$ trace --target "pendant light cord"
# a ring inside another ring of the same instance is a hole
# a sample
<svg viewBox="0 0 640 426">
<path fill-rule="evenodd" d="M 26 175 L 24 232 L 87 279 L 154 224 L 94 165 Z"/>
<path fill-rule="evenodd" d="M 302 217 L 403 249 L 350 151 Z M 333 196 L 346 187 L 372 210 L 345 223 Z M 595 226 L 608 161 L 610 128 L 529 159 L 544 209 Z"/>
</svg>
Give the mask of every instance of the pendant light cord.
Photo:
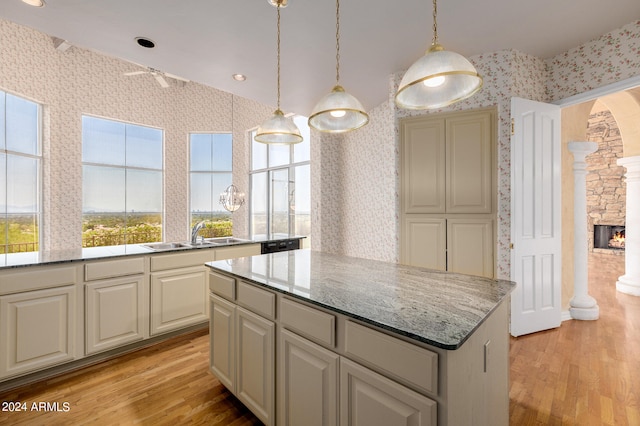
<svg viewBox="0 0 640 426">
<path fill-rule="evenodd" d="M 280 3 L 278 3 L 277 7 L 277 110 L 280 110 Z"/>
<path fill-rule="evenodd" d="M 432 45 L 434 45 L 438 44 L 437 25 L 437 0 L 433 0 L 433 34 Z"/>
<path fill-rule="evenodd" d="M 339 69 L 340 51 L 340 20 L 339 15 L 340 17 L 339 11 L 340 7 L 339 0 L 336 0 L 336 85 L 340 84 L 339 83 L 340 77 Z"/>
</svg>

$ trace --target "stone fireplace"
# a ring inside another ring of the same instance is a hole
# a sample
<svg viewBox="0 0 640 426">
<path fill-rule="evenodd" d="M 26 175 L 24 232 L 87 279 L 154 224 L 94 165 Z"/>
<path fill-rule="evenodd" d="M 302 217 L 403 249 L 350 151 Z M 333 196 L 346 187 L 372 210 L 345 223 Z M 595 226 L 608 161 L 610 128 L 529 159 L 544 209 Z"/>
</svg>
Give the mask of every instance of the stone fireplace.
<svg viewBox="0 0 640 426">
<path fill-rule="evenodd" d="M 626 209 L 626 184 L 624 178 L 625 168 L 617 164 L 617 160 L 623 157 L 623 144 L 617 124 L 612 114 L 607 110 L 592 114 L 589 119 L 587 133 L 587 140 L 598 143 L 598 151 L 587 156 L 587 203 L 588 225 L 588 245 L 590 252 L 624 256 L 624 251 L 619 247 L 610 247 L 609 240 L 615 236 L 615 232 L 624 232 Z"/>
</svg>

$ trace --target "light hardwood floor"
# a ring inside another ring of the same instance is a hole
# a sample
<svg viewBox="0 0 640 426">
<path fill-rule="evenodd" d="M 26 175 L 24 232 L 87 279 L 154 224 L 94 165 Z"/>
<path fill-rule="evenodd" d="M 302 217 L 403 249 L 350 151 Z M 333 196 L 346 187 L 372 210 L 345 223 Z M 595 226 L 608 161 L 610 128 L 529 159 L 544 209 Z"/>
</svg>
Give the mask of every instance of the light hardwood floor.
<svg viewBox="0 0 640 426">
<path fill-rule="evenodd" d="M 510 358 L 511 364 L 510 417 L 512 425 L 625 425 L 640 426 L 640 298 L 619 293 L 615 289 L 615 283 L 618 277 L 624 273 L 624 256 L 592 254 L 589 260 L 589 292 L 597 301 L 600 308 L 600 318 L 596 321 L 564 321 L 560 328 L 511 339 Z"/>
<path fill-rule="evenodd" d="M 511 360 L 510 423 L 514 425 L 640 425 L 640 299 L 615 292 L 615 281 L 623 272 L 623 256 L 590 259 L 590 293 L 598 300 L 601 314 L 599 321 L 566 321 L 557 329 L 511 339 Z M 25 401 L 30 409 L 32 402 L 68 402 L 70 410 L 66 412 L 0 412 L 1 425 L 169 425 L 196 424 L 219 425 L 251 425 L 261 423 L 208 372 L 208 335 L 204 332 L 196 332 L 104 363 L 0 395 L 0 401 Z"/>
</svg>

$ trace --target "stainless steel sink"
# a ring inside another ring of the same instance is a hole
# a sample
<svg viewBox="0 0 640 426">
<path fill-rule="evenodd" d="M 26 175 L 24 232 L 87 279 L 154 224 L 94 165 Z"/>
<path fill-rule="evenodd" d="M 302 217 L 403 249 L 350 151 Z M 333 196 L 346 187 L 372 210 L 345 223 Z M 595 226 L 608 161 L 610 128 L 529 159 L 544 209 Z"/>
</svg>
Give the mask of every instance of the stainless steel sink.
<svg viewBox="0 0 640 426">
<path fill-rule="evenodd" d="M 170 250 L 181 249 L 192 248 L 188 243 L 174 242 L 162 242 L 160 243 L 155 243 L 143 244 L 143 246 L 151 250 L 156 251 L 165 251 Z"/>
<path fill-rule="evenodd" d="M 208 238 L 204 239 L 205 243 L 208 243 L 216 245 L 224 245 L 250 242 L 251 240 L 237 238 L 235 237 L 218 237 L 216 238 Z"/>
<path fill-rule="evenodd" d="M 203 240 L 199 240 L 195 243 L 189 242 L 163 242 L 142 244 L 142 246 L 156 252 L 181 249 L 202 248 L 212 247 L 222 245 L 227 245 L 250 242 L 251 240 L 242 239 L 233 237 L 219 237 L 217 238 L 208 238 Z"/>
<path fill-rule="evenodd" d="M 199 241 L 194 243 L 188 242 L 189 243 L 184 243 L 187 247 L 194 248 L 202 248 L 211 247 L 215 245 L 215 244 L 210 242 L 204 241 Z"/>
</svg>

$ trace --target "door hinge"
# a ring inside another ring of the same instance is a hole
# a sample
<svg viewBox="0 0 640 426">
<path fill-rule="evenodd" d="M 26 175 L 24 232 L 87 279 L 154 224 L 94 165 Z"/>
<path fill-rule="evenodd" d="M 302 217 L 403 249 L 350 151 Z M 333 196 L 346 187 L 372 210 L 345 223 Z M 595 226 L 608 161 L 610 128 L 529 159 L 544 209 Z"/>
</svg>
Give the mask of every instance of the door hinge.
<svg viewBox="0 0 640 426">
<path fill-rule="evenodd" d="M 510 243 L 510 249 L 514 250 L 512 249 L 514 249 L 514 244 L 512 243 Z"/>
<path fill-rule="evenodd" d="M 515 133 L 515 121 L 513 117 L 511 120 L 511 135 L 513 136 Z"/>
</svg>

